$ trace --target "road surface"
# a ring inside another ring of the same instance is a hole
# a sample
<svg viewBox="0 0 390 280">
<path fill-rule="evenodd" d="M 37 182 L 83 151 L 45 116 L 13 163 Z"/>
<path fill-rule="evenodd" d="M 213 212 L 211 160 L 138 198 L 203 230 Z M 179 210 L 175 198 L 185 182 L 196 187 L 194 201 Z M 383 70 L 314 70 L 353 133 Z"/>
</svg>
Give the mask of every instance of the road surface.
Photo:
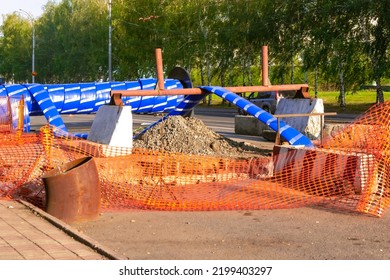
<svg viewBox="0 0 390 280">
<path fill-rule="evenodd" d="M 234 117 L 237 113 L 237 109 L 229 109 L 200 107 L 195 109 L 195 117 L 203 121 L 209 128 L 226 137 L 239 142 L 246 142 L 259 147 L 272 150 L 273 143 L 266 140 L 262 136 L 239 135 L 235 134 L 234 129 Z M 69 132 L 76 133 L 89 133 L 93 121 L 95 117 L 95 114 L 75 114 L 73 115 L 61 115 L 62 118 Z M 133 129 L 135 129 L 149 125 L 160 119 L 163 115 L 133 114 Z M 47 122 L 44 116 L 33 116 L 31 119 L 31 130 L 36 131 Z"/>
</svg>

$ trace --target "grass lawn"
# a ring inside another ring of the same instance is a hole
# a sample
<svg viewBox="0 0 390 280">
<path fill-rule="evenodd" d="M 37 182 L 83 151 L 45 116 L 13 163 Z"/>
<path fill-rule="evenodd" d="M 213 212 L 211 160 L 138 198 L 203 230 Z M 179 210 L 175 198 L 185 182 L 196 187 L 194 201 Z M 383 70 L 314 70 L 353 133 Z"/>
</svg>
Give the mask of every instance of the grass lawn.
<svg viewBox="0 0 390 280">
<path fill-rule="evenodd" d="M 339 92 L 318 92 L 318 98 L 323 99 L 325 110 L 327 112 L 350 113 L 362 113 L 375 104 L 376 98 L 376 91 L 370 90 L 362 90 L 355 93 L 347 93 L 346 98 L 346 108 L 341 108 L 338 103 Z M 385 101 L 390 100 L 390 92 L 384 92 Z"/>
<path fill-rule="evenodd" d="M 346 108 L 341 108 L 338 103 L 339 92 L 334 91 L 330 91 L 318 92 L 318 98 L 323 99 L 325 112 L 350 113 L 354 113 L 359 114 L 364 112 L 368 109 L 375 104 L 376 98 L 376 90 L 363 90 L 353 93 L 346 93 Z M 227 102 L 223 102 L 221 98 L 215 95 L 212 95 L 212 106 L 223 107 L 232 107 L 232 105 Z M 390 100 L 390 92 L 384 92 L 385 101 Z M 311 95 L 314 99 L 314 92 L 310 92 Z M 207 106 L 201 103 L 201 106 Z"/>
</svg>

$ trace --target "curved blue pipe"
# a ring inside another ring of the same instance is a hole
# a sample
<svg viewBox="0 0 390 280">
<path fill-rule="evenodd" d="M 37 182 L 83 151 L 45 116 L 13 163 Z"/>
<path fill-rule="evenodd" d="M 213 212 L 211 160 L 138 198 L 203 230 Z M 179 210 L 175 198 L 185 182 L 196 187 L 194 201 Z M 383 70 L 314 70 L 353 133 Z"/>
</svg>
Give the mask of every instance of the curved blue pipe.
<svg viewBox="0 0 390 280">
<path fill-rule="evenodd" d="M 66 127 L 62 119 L 58 113 L 58 111 L 56 107 L 50 97 L 47 91 L 42 85 L 38 84 L 32 84 L 34 85 L 29 85 L 27 88 L 34 98 L 42 110 L 43 115 L 45 116 L 49 123 L 50 124 L 64 131 L 67 131 Z"/>
<path fill-rule="evenodd" d="M 199 87 L 222 98 L 242 109 L 251 115 L 255 117 L 260 121 L 267 125 L 276 132 L 278 128 L 277 120 L 274 116 L 242 97 L 232 92 L 220 87 L 203 86 Z M 303 145 L 307 147 L 314 147 L 310 139 L 298 131 L 282 121 L 280 121 L 280 135 L 285 139 L 292 145 Z"/>
<path fill-rule="evenodd" d="M 28 91 L 25 86 L 19 85 L 5 85 L 2 91 L 0 91 L 2 96 L 7 96 L 10 98 L 10 102 L 12 110 L 12 124 L 13 128 L 18 128 L 18 118 L 19 118 L 18 114 L 19 100 L 23 97 L 25 102 L 24 115 L 24 119 L 23 121 L 25 129 L 23 130 L 28 132 L 30 129 L 30 121 L 29 110 L 32 107 L 31 102 L 31 97 L 29 93 L 28 95 Z"/>
</svg>

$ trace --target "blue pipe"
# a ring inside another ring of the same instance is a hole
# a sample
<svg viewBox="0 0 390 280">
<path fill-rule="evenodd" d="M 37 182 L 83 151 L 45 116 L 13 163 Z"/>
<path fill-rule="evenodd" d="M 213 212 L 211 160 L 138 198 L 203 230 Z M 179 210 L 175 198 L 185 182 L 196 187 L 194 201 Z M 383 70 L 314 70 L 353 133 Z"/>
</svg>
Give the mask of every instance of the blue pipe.
<svg viewBox="0 0 390 280">
<path fill-rule="evenodd" d="M 67 131 L 66 127 L 62 119 L 58 113 L 58 111 L 55 105 L 48 94 L 47 91 L 42 85 L 38 84 L 31 84 L 33 85 L 28 85 L 27 88 L 32 95 L 32 96 L 38 104 L 42 110 L 43 115 L 45 116 L 49 123 L 50 124 L 64 131 Z"/>
<path fill-rule="evenodd" d="M 59 114 L 84 114 L 95 113 L 101 105 L 109 104 L 111 90 L 126 90 L 149 89 L 154 89 L 157 83 L 156 79 L 151 78 L 149 79 L 140 79 L 136 81 L 122 82 L 105 82 L 66 84 L 50 84 L 46 85 L 36 84 L 26 84 L 0 85 L 0 96 L 9 97 L 13 100 L 19 100 L 23 96 L 26 104 L 25 108 L 24 131 L 26 132 L 30 131 L 30 116 L 37 115 L 44 115 L 50 124 L 57 127 L 65 132 L 68 131 Z M 184 96 L 175 96 L 171 97 L 161 96 L 156 97 L 152 96 L 146 96 L 142 97 L 124 97 L 123 101 L 125 105 L 131 105 L 133 113 L 163 113 L 168 112 L 174 108 L 183 100 Z M 178 80 L 172 79 L 166 79 L 163 86 L 168 89 L 179 89 L 184 87 Z M 13 127 L 16 128 L 18 124 L 17 117 L 17 110 L 12 110 L 13 114 Z"/>
<path fill-rule="evenodd" d="M 6 97 L 7 95 L 10 99 L 11 108 L 12 116 L 12 126 L 17 129 L 18 125 L 18 111 L 19 101 L 23 95 L 25 102 L 24 115 L 24 119 L 23 121 L 25 129 L 23 130 L 28 132 L 30 129 L 30 120 L 29 109 L 31 109 L 31 97 L 27 90 L 24 86 L 20 85 L 7 85 L 0 88 L 0 96 Z M 5 101 L 4 106 L 8 106 Z M 8 111 L 8 108 L 5 109 Z"/>
<path fill-rule="evenodd" d="M 29 131 L 30 127 L 30 115 L 38 114 L 43 114 L 51 125 L 55 126 L 65 133 L 68 131 L 59 114 L 83 114 L 96 112 L 102 105 L 109 104 L 111 90 L 140 90 L 153 89 L 156 87 L 157 79 L 149 78 L 151 79 L 139 79 L 138 81 L 122 82 L 86 83 L 74 84 L 52 85 L 29 84 L 25 85 L 4 85 L 0 86 L 0 96 L 6 96 L 19 99 L 23 95 L 25 102 L 25 131 Z M 168 113 L 165 117 L 145 129 L 139 134 L 141 134 L 168 117 L 178 115 L 186 116 L 206 96 L 211 93 L 215 94 L 235 105 L 269 126 L 272 130 L 277 131 L 277 119 L 272 115 L 240 96 L 221 87 L 207 86 L 199 87 L 208 93 L 196 95 L 125 97 L 123 101 L 125 105 L 130 105 L 134 113 Z M 280 135 L 292 145 L 303 145 L 311 148 L 313 145 L 309 138 L 290 126 L 280 120 Z M 164 81 L 164 88 L 169 89 L 179 89 L 184 87 L 178 79 L 168 79 Z M 12 126 L 17 127 L 17 118 L 16 116 Z"/>
<path fill-rule="evenodd" d="M 274 116 L 242 97 L 232 92 L 220 87 L 207 86 L 203 86 L 199 87 L 222 98 L 242 109 L 251 115 L 255 117 L 260 121 L 267 125 L 276 132 L 278 128 L 277 120 Z M 282 121 L 280 121 L 280 135 L 285 139 L 292 145 L 303 145 L 307 147 L 313 147 L 311 140 L 297 130 L 288 125 Z"/>
</svg>

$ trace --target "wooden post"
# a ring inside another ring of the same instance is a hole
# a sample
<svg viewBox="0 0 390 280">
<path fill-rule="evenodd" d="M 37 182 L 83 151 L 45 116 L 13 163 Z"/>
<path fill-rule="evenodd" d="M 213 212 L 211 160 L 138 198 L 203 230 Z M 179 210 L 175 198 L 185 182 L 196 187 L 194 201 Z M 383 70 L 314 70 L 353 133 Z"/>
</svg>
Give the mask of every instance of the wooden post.
<svg viewBox="0 0 390 280">
<path fill-rule="evenodd" d="M 5 97 L 7 98 L 7 119 L 10 131 L 12 131 L 12 122 L 13 124 L 12 115 L 12 110 L 11 101 L 9 96 Z"/>
<path fill-rule="evenodd" d="M 280 145 L 281 143 L 280 127 L 280 117 L 277 117 L 277 130 L 275 140 L 275 145 Z"/>
<path fill-rule="evenodd" d="M 25 108 L 24 96 L 22 95 L 20 100 L 19 102 L 18 119 L 18 131 L 23 131 L 24 127 L 24 106 Z"/>
</svg>

